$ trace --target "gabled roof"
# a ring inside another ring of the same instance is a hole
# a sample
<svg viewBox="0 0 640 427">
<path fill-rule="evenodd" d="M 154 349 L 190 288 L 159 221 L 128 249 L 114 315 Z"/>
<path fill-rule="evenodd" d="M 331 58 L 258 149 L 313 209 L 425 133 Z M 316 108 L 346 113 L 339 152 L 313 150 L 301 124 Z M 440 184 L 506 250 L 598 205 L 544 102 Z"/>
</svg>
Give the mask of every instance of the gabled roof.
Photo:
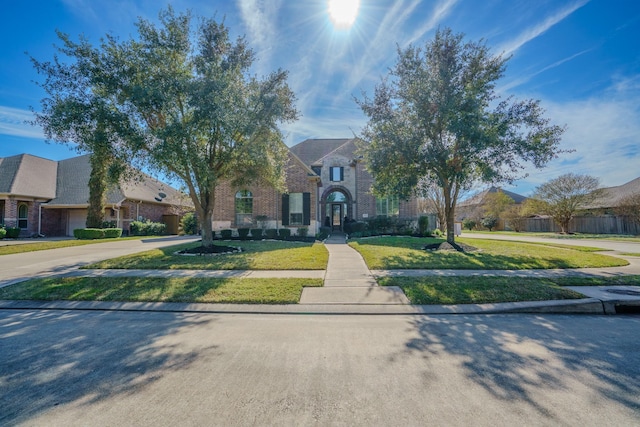
<svg viewBox="0 0 640 427">
<path fill-rule="evenodd" d="M 290 147 L 291 152 L 295 154 L 299 159 L 307 165 L 311 166 L 319 163 L 320 159 L 326 156 L 352 140 L 351 138 L 346 139 L 308 139 L 299 143 L 292 147 Z"/>
<path fill-rule="evenodd" d="M 494 193 L 501 192 L 510 197 L 517 204 L 524 202 L 527 198 L 527 197 L 493 186 L 459 203 L 457 207 L 475 206 L 482 205 L 484 202 L 488 194 Z"/>
<path fill-rule="evenodd" d="M 28 154 L 22 154 L 0 159 L 0 193 L 37 198 L 49 199 L 55 197 L 56 191 L 56 184 L 57 162 Z"/>
<path fill-rule="evenodd" d="M 91 171 L 90 154 L 58 161 L 58 175 L 56 184 L 57 188 L 56 196 L 45 205 L 50 206 L 83 206 L 88 205 L 89 197 L 89 188 L 88 184 Z M 107 191 L 106 198 L 107 205 L 117 204 L 126 199 L 146 202 L 168 204 L 183 205 L 191 203 L 179 191 L 146 174 L 141 174 L 141 176 L 130 181 L 113 186 Z M 166 197 L 161 197 L 161 192 Z"/>
<path fill-rule="evenodd" d="M 589 209 L 598 208 L 610 208 L 619 206 L 621 201 L 625 198 L 636 194 L 640 194 L 640 177 L 637 178 L 622 185 L 618 186 L 603 188 L 602 190 L 602 195 L 588 207 Z"/>
</svg>

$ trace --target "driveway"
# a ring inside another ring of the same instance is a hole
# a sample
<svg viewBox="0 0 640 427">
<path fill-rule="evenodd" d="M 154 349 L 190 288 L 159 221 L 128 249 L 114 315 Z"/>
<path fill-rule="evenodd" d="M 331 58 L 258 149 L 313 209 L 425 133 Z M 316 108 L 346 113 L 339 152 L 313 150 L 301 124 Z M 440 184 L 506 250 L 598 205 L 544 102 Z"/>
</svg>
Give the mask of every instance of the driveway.
<svg viewBox="0 0 640 427">
<path fill-rule="evenodd" d="M 170 236 L 159 238 L 142 238 L 138 240 L 116 240 L 80 246 L 14 254 L 1 256 L 0 260 L 5 267 L 0 270 L 0 286 L 21 279 L 52 274 L 60 274 L 85 265 L 111 258 L 178 244 L 199 239 L 197 236 Z"/>
</svg>

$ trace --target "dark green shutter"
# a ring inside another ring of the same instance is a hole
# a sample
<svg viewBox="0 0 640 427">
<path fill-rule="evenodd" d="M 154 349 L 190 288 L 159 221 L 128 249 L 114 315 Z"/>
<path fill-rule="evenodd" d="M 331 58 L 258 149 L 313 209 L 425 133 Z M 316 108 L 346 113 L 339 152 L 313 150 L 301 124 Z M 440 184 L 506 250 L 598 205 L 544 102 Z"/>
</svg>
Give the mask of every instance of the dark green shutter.
<svg viewBox="0 0 640 427">
<path fill-rule="evenodd" d="M 287 194 L 283 194 L 282 197 L 282 225 L 289 225 L 289 195 Z"/>
<path fill-rule="evenodd" d="M 344 167 L 340 167 L 340 180 L 341 182 L 344 181 Z"/>
<path fill-rule="evenodd" d="M 303 195 L 303 225 L 310 225 L 310 193 L 308 192 L 304 192 Z"/>
</svg>

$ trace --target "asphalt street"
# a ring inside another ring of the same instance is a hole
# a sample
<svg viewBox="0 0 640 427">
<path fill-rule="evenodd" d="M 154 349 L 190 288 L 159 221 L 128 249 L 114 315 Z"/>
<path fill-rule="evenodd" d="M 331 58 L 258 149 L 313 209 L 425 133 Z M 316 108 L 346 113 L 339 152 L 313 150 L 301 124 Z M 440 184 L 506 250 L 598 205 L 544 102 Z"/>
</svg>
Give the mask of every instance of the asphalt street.
<svg viewBox="0 0 640 427">
<path fill-rule="evenodd" d="M 280 315 L 38 310 L 0 310 L 0 425 L 77 426 L 302 425 L 420 426 L 429 425 L 564 425 L 569 426 L 640 425 L 640 316 L 497 315 L 381 316 Z"/>
</svg>

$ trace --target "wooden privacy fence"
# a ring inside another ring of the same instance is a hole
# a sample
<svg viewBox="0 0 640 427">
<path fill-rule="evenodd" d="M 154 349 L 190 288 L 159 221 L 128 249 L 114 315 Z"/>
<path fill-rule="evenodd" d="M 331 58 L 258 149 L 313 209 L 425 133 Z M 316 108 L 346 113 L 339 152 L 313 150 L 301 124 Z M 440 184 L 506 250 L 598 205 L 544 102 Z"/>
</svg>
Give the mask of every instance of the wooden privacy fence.
<svg viewBox="0 0 640 427">
<path fill-rule="evenodd" d="M 640 235 L 640 226 L 632 221 L 627 217 L 611 215 L 603 216 L 578 216 L 571 220 L 568 231 L 571 232 L 597 234 L 617 234 Z M 560 227 L 550 218 L 526 218 L 523 231 L 534 232 L 561 232 Z"/>
</svg>

